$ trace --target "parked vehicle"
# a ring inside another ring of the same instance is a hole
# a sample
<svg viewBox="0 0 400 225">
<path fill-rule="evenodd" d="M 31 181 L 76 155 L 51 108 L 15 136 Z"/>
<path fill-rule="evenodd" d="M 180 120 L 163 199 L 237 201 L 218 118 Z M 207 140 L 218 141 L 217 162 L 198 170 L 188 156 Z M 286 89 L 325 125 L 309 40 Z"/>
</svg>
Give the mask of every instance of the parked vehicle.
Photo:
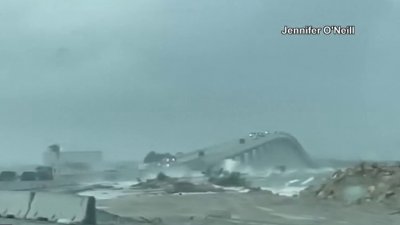
<svg viewBox="0 0 400 225">
<path fill-rule="evenodd" d="M 17 174 L 15 171 L 2 171 L 0 174 L 0 181 L 14 181 L 18 179 Z"/>
<path fill-rule="evenodd" d="M 37 180 L 37 173 L 33 171 L 26 171 L 22 173 L 20 177 L 20 180 L 23 181 L 33 181 Z"/>
<path fill-rule="evenodd" d="M 44 166 L 38 166 L 36 169 L 36 173 L 38 181 L 39 180 L 52 180 L 54 179 L 53 174 L 53 169 L 52 167 Z"/>
</svg>

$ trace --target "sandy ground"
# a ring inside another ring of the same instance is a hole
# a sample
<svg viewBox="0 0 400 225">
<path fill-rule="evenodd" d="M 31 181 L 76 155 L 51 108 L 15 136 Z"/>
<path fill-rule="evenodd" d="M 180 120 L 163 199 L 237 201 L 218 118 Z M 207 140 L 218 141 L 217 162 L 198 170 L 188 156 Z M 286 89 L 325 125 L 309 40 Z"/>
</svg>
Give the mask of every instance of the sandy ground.
<svg viewBox="0 0 400 225">
<path fill-rule="evenodd" d="M 319 200 L 311 198 L 294 198 L 280 197 L 266 193 L 260 192 L 252 193 L 231 193 L 179 195 L 149 196 L 125 196 L 122 198 L 98 201 L 98 205 L 110 213 L 114 213 L 124 217 L 137 218 L 143 217 L 148 218 L 160 217 L 166 224 L 268 224 L 306 225 L 319 224 L 334 225 L 338 224 L 371 225 L 396 225 L 400 224 L 400 215 L 390 215 L 394 210 L 385 207 L 376 203 L 372 203 L 361 205 L 345 205 L 341 203 L 324 200 Z"/>
<path fill-rule="evenodd" d="M 397 210 L 377 203 L 365 203 L 361 205 L 349 205 L 329 200 L 322 200 L 311 197 L 287 197 L 279 196 L 263 191 L 246 193 L 234 192 L 199 194 L 168 195 L 159 190 L 144 191 L 140 190 L 133 190 L 129 187 L 135 182 L 113 182 L 104 184 L 115 186 L 115 189 L 98 189 L 79 192 L 83 195 L 96 195 L 98 211 L 97 215 L 98 225 L 120 225 L 153 224 L 178 225 L 261 225 L 341 225 L 345 224 L 354 225 L 400 225 L 400 214 L 390 215 Z M 281 175 L 267 179 L 263 178 L 257 179 L 253 178 L 253 182 L 257 185 L 271 184 L 278 189 L 291 191 L 291 188 L 298 188 L 299 186 L 289 186 L 294 185 L 306 186 L 314 182 L 319 183 L 326 174 L 319 174 L 309 173 L 303 176 L 297 174 Z M 0 224 L 31 225 L 39 225 L 52 224 L 47 222 L 19 220 L 0 218 Z M 49 190 L 59 192 L 69 192 L 80 187 L 65 187 Z"/>
<path fill-rule="evenodd" d="M 342 203 L 328 200 L 320 200 L 310 197 L 305 198 L 293 197 L 294 198 L 279 196 L 261 191 L 262 192 L 240 193 L 189 194 L 177 195 L 146 195 L 140 194 L 120 196 L 112 199 L 98 199 L 97 204 L 99 211 L 97 215 L 98 225 L 159 224 L 157 218 L 161 218 L 162 224 L 169 225 L 231 225 L 235 224 L 252 225 L 334 225 L 341 225 L 345 224 L 354 225 L 400 225 L 400 214 L 390 215 L 394 210 L 377 203 L 366 203 L 362 205 L 346 205 Z M 51 224 L 47 222 L 19 220 L 0 218 L 0 224 L 31 225 L 40 225 Z"/>
</svg>

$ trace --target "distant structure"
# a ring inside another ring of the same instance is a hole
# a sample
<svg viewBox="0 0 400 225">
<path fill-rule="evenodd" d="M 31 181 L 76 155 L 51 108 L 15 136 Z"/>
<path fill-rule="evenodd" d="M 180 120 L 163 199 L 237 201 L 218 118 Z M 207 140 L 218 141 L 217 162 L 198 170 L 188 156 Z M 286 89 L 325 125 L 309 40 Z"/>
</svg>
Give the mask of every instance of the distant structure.
<svg viewBox="0 0 400 225">
<path fill-rule="evenodd" d="M 61 147 L 55 143 L 54 145 L 50 145 L 43 155 L 43 162 L 45 166 L 49 166 L 53 168 L 55 174 L 64 174 L 79 173 L 93 171 L 98 169 L 103 160 L 103 153 L 100 151 L 61 151 Z"/>
<path fill-rule="evenodd" d="M 254 168 L 305 168 L 316 167 L 313 161 L 295 137 L 288 133 L 275 131 L 276 132 L 263 131 L 265 132 L 253 132 L 249 133 L 248 137 L 244 137 L 220 144 L 212 146 L 188 153 L 182 155 L 176 159 L 179 165 L 184 165 L 195 170 L 206 170 L 212 167 L 219 167 L 226 159 L 230 159 L 240 163 L 242 165 L 248 165 Z"/>
</svg>

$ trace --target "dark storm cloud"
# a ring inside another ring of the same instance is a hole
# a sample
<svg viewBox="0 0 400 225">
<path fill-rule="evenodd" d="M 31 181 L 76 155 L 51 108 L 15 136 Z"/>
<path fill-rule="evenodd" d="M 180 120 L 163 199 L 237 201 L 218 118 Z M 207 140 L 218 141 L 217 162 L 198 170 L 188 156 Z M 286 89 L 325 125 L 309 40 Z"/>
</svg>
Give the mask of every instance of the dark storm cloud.
<svg viewBox="0 0 400 225">
<path fill-rule="evenodd" d="M 23 160 L 40 161 L 40 154 L 49 143 L 58 142 L 70 149 L 100 149 L 113 158 L 141 158 L 148 150 L 165 151 L 186 151 L 223 141 L 260 129 L 285 130 L 294 134 L 312 154 L 322 156 L 353 157 L 397 156 L 399 123 L 396 117 L 400 110 L 394 103 L 399 92 L 396 87 L 396 58 L 399 48 L 399 32 L 391 28 L 399 25 L 399 6 L 392 1 L 237 1 L 156 1 L 0 1 L 0 151 L 4 156 L 2 160 Z M 284 25 L 297 26 L 328 24 L 356 25 L 357 36 L 351 37 L 282 37 L 280 31 Z"/>
</svg>

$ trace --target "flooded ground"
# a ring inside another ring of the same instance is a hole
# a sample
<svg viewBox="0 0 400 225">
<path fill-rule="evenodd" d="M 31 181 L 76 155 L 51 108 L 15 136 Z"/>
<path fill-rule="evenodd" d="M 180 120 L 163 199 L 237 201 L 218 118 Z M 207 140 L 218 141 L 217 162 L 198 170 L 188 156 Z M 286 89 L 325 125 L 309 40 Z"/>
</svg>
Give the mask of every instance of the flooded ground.
<svg viewBox="0 0 400 225">
<path fill-rule="evenodd" d="M 328 225 L 339 224 L 358 224 L 362 225 L 385 224 L 389 225 L 400 224 L 400 215 L 391 215 L 395 210 L 376 203 L 360 205 L 350 205 L 332 201 L 328 201 L 315 198 L 299 197 L 299 192 L 311 185 L 318 185 L 325 181 L 332 173 L 334 169 L 326 168 L 317 170 L 289 171 L 282 173 L 271 172 L 263 176 L 252 174 L 245 177 L 251 181 L 253 186 L 261 187 L 261 191 L 252 191 L 248 189 L 236 187 L 224 187 L 225 193 L 187 193 L 167 194 L 162 190 L 139 190 L 130 188 L 135 182 L 121 182 L 107 183 L 114 188 L 110 188 L 82 191 L 79 195 L 94 195 L 97 199 L 97 206 L 99 210 L 125 218 L 131 218 L 133 222 L 142 223 L 181 224 L 205 224 L 268 224 L 295 225 L 324 224 Z M 186 179 L 195 182 L 202 182 L 202 177 L 186 177 Z"/>
<path fill-rule="evenodd" d="M 74 193 L 85 196 L 95 196 L 97 205 L 97 223 L 103 225 L 124 224 L 155 224 L 178 225 L 228 225 L 232 224 L 255 225 L 261 224 L 272 225 L 312 225 L 316 224 L 329 225 L 347 224 L 352 225 L 395 225 L 400 224 L 400 216 L 395 208 L 374 202 L 363 204 L 350 204 L 307 196 L 299 195 L 301 191 L 311 186 L 317 186 L 327 181 L 335 171 L 331 167 L 321 169 L 289 170 L 282 172 L 268 170 L 262 171 L 246 171 L 245 177 L 253 187 L 261 187 L 255 190 L 247 187 L 217 187 L 223 189 L 223 192 L 197 192 L 187 193 L 183 192 L 171 194 L 160 188 L 153 188 L 145 189 L 137 188 L 138 180 L 82 182 L 78 185 L 46 190 L 50 191 Z M 196 184 L 200 184 L 207 181 L 206 177 L 196 174 L 188 177 L 181 174 L 180 180 L 189 181 Z M 49 224 L 45 222 L 13 220 L 1 218 L 0 223 L 13 224 Z M 150 179 L 155 174 L 145 177 Z M 179 175 L 175 172 L 168 175 Z"/>
</svg>

